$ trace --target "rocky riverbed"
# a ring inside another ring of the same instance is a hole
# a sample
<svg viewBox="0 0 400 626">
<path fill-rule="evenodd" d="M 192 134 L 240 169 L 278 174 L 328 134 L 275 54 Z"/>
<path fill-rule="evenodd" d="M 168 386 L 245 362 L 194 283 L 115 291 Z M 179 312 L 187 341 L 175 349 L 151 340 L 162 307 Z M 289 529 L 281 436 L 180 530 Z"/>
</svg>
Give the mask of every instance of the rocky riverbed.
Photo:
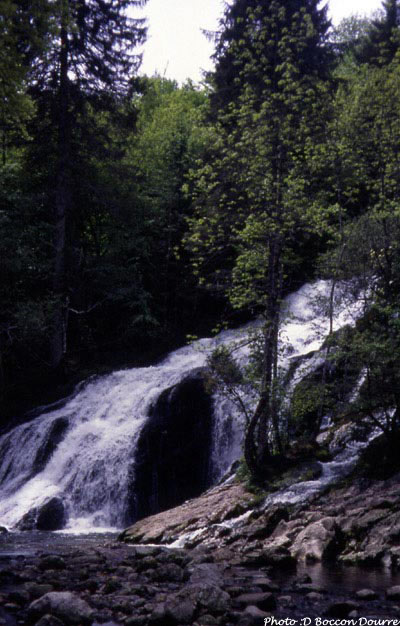
<svg viewBox="0 0 400 626">
<path fill-rule="evenodd" d="M 343 588 L 323 586 L 303 569 L 299 571 L 272 567 L 268 565 L 254 565 L 248 555 L 242 555 L 222 548 L 218 550 L 199 546 L 191 549 L 168 548 L 161 546 L 132 546 L 108 539 L 95 545 L 87 545 L 85 549 L 75 549 L 74 540 L 55 550 L 45 550 L 38 554 L 1 557 L 0 582 L 0 623 L 9 625 L 22 624 L 35 624 L 39 626 L 59 626 L 63 624 L 112 624 L 168 626 L 188 624 L 201 626 L 221 624 L 247 626 L 263 624 L 264 617 L 273 616 L 277 619 L 299 619 L 305 616 L 338 618 L 364 616 L 390 619 L 399 614 L 400 587 L 383 588 L 380 584 L 371 589 L 365 588 L 362 573 L 351 592 Z"/>
<path fill-rule="evenodd" d="M 17 536 L 12 533 L 2 535 L 0 545 L 0 625 L 35 624 L 39 626 L 55 626 L 74 624 L 145 626 L 222 625 L 259 626 L 267 616 L 282 620 L 303 618 L 392 620 L 400 617 L 400 577 L 398 573 L 398 554 L 400 550 L 400 510 L 399 475 L 384 481 L 358 479 L 334 488 L 303 505 L 274 505 L 265 509 L 241 484 L 220 486 L 177 508 L 140 521 L 120 536 L 87 540 L 48 534 L 39 535 L 56 538 L 39 546 L 33 542 L 30 549 L 11 549 Z"/>
</svg>

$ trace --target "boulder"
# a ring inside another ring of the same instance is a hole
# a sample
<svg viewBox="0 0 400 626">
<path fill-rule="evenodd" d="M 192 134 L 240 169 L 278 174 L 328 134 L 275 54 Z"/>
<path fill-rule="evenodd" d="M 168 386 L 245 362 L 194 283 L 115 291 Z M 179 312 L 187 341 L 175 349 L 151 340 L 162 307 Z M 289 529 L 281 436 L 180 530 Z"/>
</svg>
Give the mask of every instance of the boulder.
<svg viewBox="0 0 400 626">
<path fill-rule="evenodd" d="M 205 609 L 211 613 L 223 614 L 227 612 L 230 604 L 230 595 L 217 586 L 208 584 L 204 584 L 193 587 L 196 596 L 198 605 L 203 609 Z"/>
<path fill-rule="evenodd" d="M 249 605 L 251 606 L 247 606 L 243 613 L 242 617 L 239 622 L 239 626 L 260 626 L 260 624 L 263 624 L 265 619 L 269 614 L 264 611 L 260 610 L 257 606 Z"/>
<path fill-rule="evenodd" d="M 312 602 L 318 602 L 322 600 L 324 596 L 321 593 L 313 591 L 308 593 L 307 593 L 306 597 L 308 601 Z"/>
<path fill-rule="evenodd" d="M 298 560 L 311 562 L 316 561 L 321 561 L 334 556 L 337 551 L 338 545 L 338 530 L 336 525 L 335 518 L 327 517 L 310 524 L 299 533 L 290 550 L 292 556 Z"/>
<path fill-rule="evenodd" d="M 196 624 L 198 624 L 198 626 L 219 626 L 220 622 L 219 620 L 211 615 L 207 614 L 200 616 L 196 621 Z"/>
<path fill-rule="evenodd" d="M 400 586 L 393 586 L 386 591 L 386 595 L 388 599 L 393 600 L 400 600 Z"/>
<path fill-rule="evenodd" d="M 39 509 L 36 523 L 36 527 L 38 530 L 49 531 L 62 530 L 65 526 L 67 521 L 67 517 L 63 501 L 58 497 L 53 497 Z"/>
<path fill-rule="evenodd" d="M 62 570 L 66 568 L 66 563 L 63 557 L 56 555 L 49 555 L 42 558 L 39 563 L 39 569 L 43 571 L 50 570 Z"/>
<path fill-rule="evenodd" d="M 360 600 L 372 600 L 377 598 L 378 594 L 374 591 L 370 589 L 363 589 L 356 592 L 356 598 Z"/>
<path fill-rule="evenodd" d="M 48 614 L 55 616 L 67 624 L 90 624 L 92 621 L 93 611 L 89 605 L 75 593 L 69 592 L 50 592 L 30 604 L 28 611 L 29 615 L 34 618 Z"/>
<path fill-rule="evenodd" d="M 281 535 L 264 544 L 262 550 L 262 564 L 267 565 L 278 566 L 282 568 L 290 568 L 295 566 L 295 559 L 289 551 L 289 547 L 291 543 L 290 539 L 285 535 Z"/>
<path fill-rule="evenodd" d="M 266 611 L 272 610 L 276 608 L 276 601 L 274 596 L 272 593 L 264 592 L 259 593 L 248 593 L 242 594 L 236 598 L 235 602 L 240 605 L 249 606 L 256 606 L 258 609 Z"/>
<path fill-rule="evenodd" d="M 152 577 L 154 581 L 161 582 L 182 582 L 184 579 L 184 572 L 182 568 L 176 564 L 172 563 L 158 566 L 155 571 L 154 576 Z"/>
<path fill-rule="evenodd" d="M 175 624 L 183 624 L 192 623 L 196 609 L 196 601 L 191 597 L 182 597 L 182 595 L 176 594 L 178 595 L 169 599 L 166 605 L 166 619 L 171 621 Z"/>
<path fill-rule="evenodd" d="M 187 567 L 187 571 L 190 577 L 190 582 L 193 583 L 206 582 L 209 584 L 222 585 L 223 580 L 221 572 L 221 568 L 216 564 L 212 563 L 197 563 L 191 564 Z"/>
<path fill-rule="evenodd" d="M 329 606 L 326 615 L 336 618 L 345 618 L 349 616 L 349 614 L 358 609 L 358 604 L 351 601 L 344 601 L 342 602 L 335 602 Z"/>
</svg>

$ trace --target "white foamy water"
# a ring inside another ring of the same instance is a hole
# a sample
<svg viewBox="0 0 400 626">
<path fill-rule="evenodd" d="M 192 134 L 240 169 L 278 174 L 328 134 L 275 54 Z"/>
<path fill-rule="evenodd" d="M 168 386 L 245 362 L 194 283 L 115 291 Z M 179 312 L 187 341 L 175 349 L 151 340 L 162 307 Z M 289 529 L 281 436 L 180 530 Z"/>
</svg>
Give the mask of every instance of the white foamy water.
<svg viewBox="0 0 400 626">
<path fill-rule="evenodd" d="M 350 473 L 354 467 L 359 457 L 361 450 L 366 446 L 365 442 L 352 442 L 336 455 L 334 459 L 330 462 L 321 463 L 321 476 L 315 480 L 299 482 L 291 486 L 278 491 L 268 496 L 262 507 L 266 509 L 273 504 L 293 504 L 306 502 L 319 493 L 323 491 L 329 486 L 333 484 Z"/>
<path fill-rule="evenodd" d="M 203 339 L 174 351 L 161 363 L 154 367 L 123 370 L 90 381 L 62 406 L 48 409 L 32 421 L 19 426 L 0 438 L 0 524 L 12 528 L 28 511 L 45 503 L 50 497 L 60 496 L 67 505 L 69 516 L 68 531 L 73 532 L 105 531 L 122 526 L 127 506 L 129 479 L 139 435 L 148 417 L 149 410 L 163 391 L 180 382 L 191 372 L 205 365 L 208 354 L 218 345 L 242 339 L 250 325 L 238 331 L 224 331 L 214 339 Z M 329 294 L 329 283 L 320 281 L 312 285 L 306 285 L 286 300 L 288 316 L 281 333 L 285 346 L 281 361 L 281 367 L 287 367 L 291 360 L 320 347 L 328 329 L 328 323 L 323 313 L 316 313 L 311 303 L 315 293 Z M 240 454 L 243 429 L 243 418 L 229 401 L 216 396 L 214 400 L 214 436 L 211 462 L 213 479 L 218 480 Z M 40 463 L 52 432 L 61 420 L 63 429 L 59 442 L 48 457 L 44 466 Z M 343 307 L 336 319 L 336 328 L 352 321 L 355 311 Z M 248 347 L 241 347 L 236 353 L 242 361 L 247 357 Z"/>
</svg>

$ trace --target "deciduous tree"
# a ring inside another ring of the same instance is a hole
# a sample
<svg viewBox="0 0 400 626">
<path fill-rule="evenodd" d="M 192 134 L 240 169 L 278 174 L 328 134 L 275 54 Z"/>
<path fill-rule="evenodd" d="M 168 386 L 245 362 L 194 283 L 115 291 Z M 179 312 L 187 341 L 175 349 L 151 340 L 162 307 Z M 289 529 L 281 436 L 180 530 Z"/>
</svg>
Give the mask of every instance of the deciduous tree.
<svg viewBox="0 0 400 626">
<path fill-rule="evenodd" d="M 329 56 L 324 44 L 329 26 L 325 9 L 318 9 L 318 2 L 283 2 L 273 0 L 269 3 L 239 0 L 227 8 L 223 21 L 223 29 L 217 39 L 215 83 L 217 116 L 214 149 L 209 159 L 197 173 L 195 196 L 196 214 L 191 223 L 192 229 L 190 244 L 195 257 L 195 267 L 205 281 L 212 270 L 212 282 L 225 290 L 234 307 L 261 310 L 265 319 L 262 377 L 259 403 L 249 423 L 245 440 L 245 457 L 252 474 L 262 478 L 274 453 L 282 453 L 276 389 L 280 308 L 286 274 L 293 258 L 293 245 L 297 237 L 320 231 L 325 223 L 321 206 L 315 203 L 313 175 L 315 145 L 321 140 L 324 126 L 323 104 L 326 93 L 324 82 L 329 64 Z M 226 64 L 230 67 L 226 85 L 224 76 Z"/>
</svg>

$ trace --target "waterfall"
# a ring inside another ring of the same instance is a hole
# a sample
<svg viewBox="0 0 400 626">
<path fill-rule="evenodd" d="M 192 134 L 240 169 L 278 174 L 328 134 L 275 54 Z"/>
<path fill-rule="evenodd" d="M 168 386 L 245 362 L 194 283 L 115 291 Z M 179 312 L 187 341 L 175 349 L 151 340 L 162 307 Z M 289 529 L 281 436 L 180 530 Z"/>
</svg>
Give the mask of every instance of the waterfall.
<svg viewBox="0 0 400 626">
<path fill-rule="evenodd" d="M 205 366 L 208 354 L 218 345 L 231 343 L 244 335 L 250 329 L 248 325 L 240 330 L 224 331 L 214 338 L 202 339 L 169 354 L 165 360 L 153 367 L 127 369 L 90 380 L 65 402 L 46 409 L 32 421 L 18 426 L 0 438 L 0 524 L 12 528 L 26 513 L 55 496 L 61 497 L 67 506 L 69 517 L 68 528 L 77 532 L 122 527 L 128 504 L 129 488 L 136 447 L 141 430 L 148 419 L 149 413 L 162 392 L 178 384 L 191 372 Z M 329 284 L 322 280 L 310 285 L 306 285 L 285 300 L 286 318 L 281 331 L 284 348 L 281 358 L 281 367 L 288 368 L 292 360 L 319 349 L 327 332 L 328 324 L 326 316 L 320 307 L 312 306 L 316 294 L 325 295 L 329 294 Z M 214 418 L 211 467 L 213 481 L 218 480 L 241 453 L 243 419 L 228 400 L 215 396 L 214 401 Z M 336 318 L 336 328 L 352 321 L 358 309 L 344 306 Z M 239 353 L 240 360 L 246 358 L 247 348 L 243 347 Z"/>
</svg>

